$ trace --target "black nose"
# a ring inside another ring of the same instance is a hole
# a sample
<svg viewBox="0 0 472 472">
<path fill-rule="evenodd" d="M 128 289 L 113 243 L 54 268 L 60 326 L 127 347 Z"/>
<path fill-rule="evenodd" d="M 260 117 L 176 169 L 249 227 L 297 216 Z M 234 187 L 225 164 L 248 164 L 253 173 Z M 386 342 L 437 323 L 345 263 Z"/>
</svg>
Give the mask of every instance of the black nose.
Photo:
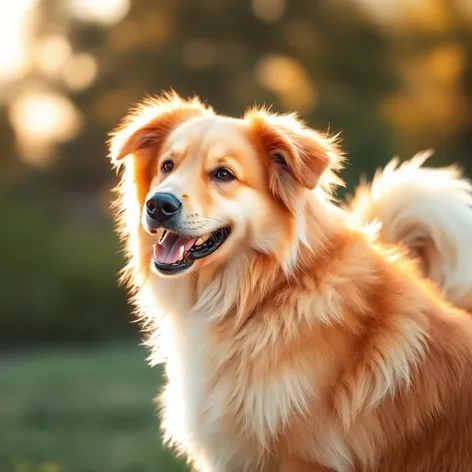
<svg viewBox="0 0 472 472">
<path fill-rule="evenodd" d="M 162 222 L 170 220 L 178 211 L 182 204 L 176 197 L 171 194 L 167 193 L 156 193 L 149 198 L 146 202 L 147 213 L 150 218 L 157 221 Z"/>
</svg>

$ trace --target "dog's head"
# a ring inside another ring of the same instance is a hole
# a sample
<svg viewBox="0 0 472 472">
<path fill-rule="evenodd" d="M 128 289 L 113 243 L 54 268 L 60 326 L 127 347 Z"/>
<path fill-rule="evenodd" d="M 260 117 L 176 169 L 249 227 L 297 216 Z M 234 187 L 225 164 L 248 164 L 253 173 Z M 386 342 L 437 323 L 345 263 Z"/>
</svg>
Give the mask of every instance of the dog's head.
<svg viewBox="0 0 472 472">
<path fill-rule="evenodd" d="M 306 127 L 293 115 L 279 116 L 260 109 L 249 110 L 241 120 L 218 115 L 195 99 L 186 101 L 172 93 L 160 99 L 148 100 L 126 118 L 122 126 L 114 132 L 111 142 L 111 156 L 114 164 L 125 166 L 125 176 L 121 185 L 127 217 L 124 232 L 137 232 L 142 263 L 150 264 L 157 274 L 165 276 L 185 275 L 210 265 L 217 266 L 254 251 L 271 254 L 282 261 L 289 254 L 298 230 L 297 216 L 308 193 L 319 185 L 320 179 L 338 158 L 334 142 Z"/>
</svg>

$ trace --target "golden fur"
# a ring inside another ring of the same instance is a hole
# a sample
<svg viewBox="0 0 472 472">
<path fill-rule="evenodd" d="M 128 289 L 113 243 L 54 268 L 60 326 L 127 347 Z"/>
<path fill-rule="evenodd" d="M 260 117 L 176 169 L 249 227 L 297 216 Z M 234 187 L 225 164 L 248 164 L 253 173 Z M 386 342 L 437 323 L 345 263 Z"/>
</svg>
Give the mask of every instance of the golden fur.
<svg viewBox="0 0 472 472">
<path fill-rule="evenodd" d="M 152 362 L 165 361 L 167 383 L 161 397 L 164 438 L 188 458 L 196 469 L 209 472 L 420 471 L 472 471 L 472 318 L 452 305 L 432 282 L 422 277 L 420 267 L 399 248 L 400 236 L 383 246 L 374 226 L 376 217 L 389 226 L 374 209 L 375 194 L 369 204 L 368 186 L 349 209 L 340 209 L 331 199 L 331 189 L 340 182 L 335 175 L 342 161 L 336 141 L 311 130 L 293 115 L 276 115 L 262 109 L 250 109 L 241 120 L 219 116 L 197 99 L 185 100 L 173 94 L 146 101 L 129 115 L 111 138 L 112 163 L 123 169 L 116 206 L 120 230 L 127 246 L 129 263 L 124 275 L 133 291 L 137 311 L 149 333 Z M 223 224 L 232 226 L 231 235 L 215 253 L 196 262 L 186 274 L 163 278 L 152 271 L 152 247 L 160 236 L 146 232 L 141 220 L 146 196 L 157 189 L 171 192 L 182 200 L 185 220 L 207 234 Z M 226 183 L 213 183 L 208 176 L 212 168 L 223 163 L 233 171 L 237 179 Z M 162 175 L 159 164 L 170 156 L 176 165 L 169 175 Z"/>
</svg>

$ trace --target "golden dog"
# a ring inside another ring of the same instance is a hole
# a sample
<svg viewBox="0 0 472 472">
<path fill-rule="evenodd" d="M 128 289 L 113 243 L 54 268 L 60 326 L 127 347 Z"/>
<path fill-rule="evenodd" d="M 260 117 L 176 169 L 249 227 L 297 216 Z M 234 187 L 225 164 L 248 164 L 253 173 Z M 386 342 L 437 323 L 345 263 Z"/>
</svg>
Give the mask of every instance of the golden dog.
<svg viewBox="0 0 472 472">
<path fill-rule="evenodd" d="M 161 398 L 164 438 L 188 458 L 197 470 L 212 472 L 377 471 L 472 471 L 472 317 L 460 308 L 472 309 L 472 200 L 471 187 L 455 169 L 431 169 L 422 167 L 426 154 L 398 167 L 395 161 L 368 186 L 362 186 L 348 208 L 337 207 L 332 197 L 342 159 L 336 141 L 309 128 L 293 115 L 275 115 L 263 109 L 251 109 L 240 120 L 219 115 L 196 99 L 185 100 L 173 93 L 143 102 L 111 136 L 112 164 L 123 169 L 117 205 L 119 228 L 125 240 L 129 262 L 124 274 L 132 288 L 138 312 L 148 330 L 154 361 L 165 361 L 167 382 Z"/>
</svg>

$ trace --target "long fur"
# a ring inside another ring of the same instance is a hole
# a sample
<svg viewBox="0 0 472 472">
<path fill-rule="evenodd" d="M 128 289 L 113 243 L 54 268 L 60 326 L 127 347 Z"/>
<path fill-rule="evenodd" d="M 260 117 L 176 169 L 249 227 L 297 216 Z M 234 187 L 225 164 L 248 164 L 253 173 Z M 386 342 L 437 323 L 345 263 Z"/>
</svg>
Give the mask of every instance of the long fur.
<svg viewBox="0 0 472 472">
<path fill-rule="evenodd" d="M 355 200 L 351 210 L 337 208 L 328 191 L 341 158 L 334 142 L 312 130 L 292 116 L 273 115 L 264 110 L 252 110 L 239 120 L 221 117 L 199 103 L 172 95 L 145 102 L 113 136 L 110 155 L 117 168 L 124 168 L 118 190 L 119 227 L 129 254 L 128 277 L 137 311 L 149 333 L 148 343 L 152 350 L 151 362 L 165 362 L 167 382 L 160 399 L 164 438 L 199 470 L 206 472 L 425 471 L 439 472 L 472 470 L 472 320 L 469 314 L 452 306 L 422 271 L 429 275 L 434 263 L 445 276 L 437 281 L 455 302 L 454 293 L 465 293 L 469 283 L 467 267 L 448 260 L 448 253 L 470 260 L 460 230 L 470 228 L 472 221 L 469 207 L 470 187 L 452 171 L 420 169 L 419 160 L 398 169 L 393 165 Z M 162 188 L 184 195 L 205 228 L 226 217 L 234 231 L 218 251 L 185 276 L 163 278 L 152 271 L 152 246 L 157 240 L 143 229 L 140 215 L 147 193 Z M 242 175 L 228 187 L 211 187 L 201 171 L 212 155 L 229 145 Z M 438 254 L 421 265 L 413 260 L 411 249 L 416 247 L 416 234 L 435 242 Z M 175 178 L 160 175 L 156 162 L 166 153 L 181 154 Z M 376 218 L 382 222 L 380 236 L 364 227 Z M 435 197 L 436 205 L 428 206 L 426 200 Z M 452 228 L 445 240 L 441 234 Z"/>
<path fill-rule="evenodd" d="M 406 245 L 411 257 L 419 259 L 424 275 L 434 281 L 449 301 L 465 309 L 472 311 L 472 253 L 470 249 L 472 230 L 472 184 L 462 177 L 460 170 L 455 166 L 444 168 L 431 168 L 422 166 L 430 156 L 431 152 L 422 152 L 412 159 L 399 165 L 399 159 L 393 159 L 383 170 L 377 172 L 371 185 L 363 184 L 358 188 L 349 209 L 353 214 L 358 224 L 368 224 L 378 220 L 381 224 L 380 236 L 383 242 Z"/>
</svg>

